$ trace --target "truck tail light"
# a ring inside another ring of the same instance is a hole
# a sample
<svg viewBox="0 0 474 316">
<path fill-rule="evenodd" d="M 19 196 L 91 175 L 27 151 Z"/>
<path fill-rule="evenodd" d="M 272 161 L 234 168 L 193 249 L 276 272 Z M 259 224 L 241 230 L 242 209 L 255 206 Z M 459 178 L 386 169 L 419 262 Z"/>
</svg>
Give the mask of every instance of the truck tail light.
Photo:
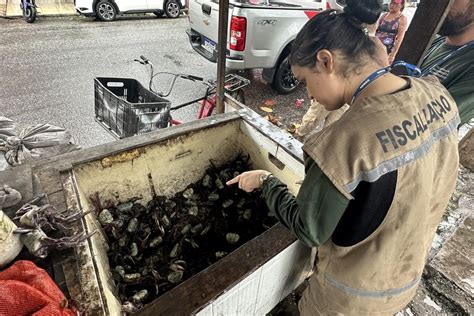
<svg viewBox="0 0 474 316">
<path fill-rule="evenodd" d="M 232 16 L 231 20 L 230 35 L 230 48 L 231 50 L 240 51 L 244 51 L 245 47 L 246 35 L 246 26 L 247 22 L 245 17 Z"/>
<path fill-rule="evenodd" d="M 326 3 L 326 10 L 330 10 L 331 8 L 331 6 L 328 0 Z"/>
</svg>

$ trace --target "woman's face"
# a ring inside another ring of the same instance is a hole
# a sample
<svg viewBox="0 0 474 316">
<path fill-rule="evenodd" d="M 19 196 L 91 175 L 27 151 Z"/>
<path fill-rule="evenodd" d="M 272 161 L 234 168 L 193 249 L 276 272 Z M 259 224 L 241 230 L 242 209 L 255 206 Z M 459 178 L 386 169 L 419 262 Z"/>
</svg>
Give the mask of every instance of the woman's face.
<svg viewBox="0 0 474 316">
<path fill-rule="evenodd" d="M 345 104 L 344 100 L 345 80 L 343 76 L 335 71 L 336 68 L 333 59 L 329 60 L 318 60 L 315 68 L 296 66 L 298 65 L 292 66 L 293 73 L 299 81 L 306 85 L 307 92 L 310 99 L 314 99 L 325 107 L 326 110 L 330 111 L 337 110 Z"/>
<path fill-rule="evenodd" d="M 314 99 L 321 104 L 329 111 L 337 110 L 346 103 L 345 98 L 346 89 L 348 89 L 348 84 L 351 79 L 351 75 L 358 75 L 354 70 L 346 77 L 343 70 L 349 67 L 345 58 L 336 52 L 331 52 L 323 48 L 315 57 L 316 63 L 316 67 L 303 67 L 295 65 L 292 66 L 292 71 L 295 76 L 301 83 L 305 84 L 310 99 Z M 362 60 L 360 63 L 372 69 L 378 69 L 389 65 L 386 49 L 379 39 L 375 37 L 370 38 L 375 44 L 375 54 Z"/>
<path fill-rule="evenodd" d="M 389 8 L 390 12 L 393 13 L 397 13 L 401 12 L 402 8 L 403 7 L 401 3 L 399 4 L 398 4 L 393 1 L 391 1 Z"/>
</svg>

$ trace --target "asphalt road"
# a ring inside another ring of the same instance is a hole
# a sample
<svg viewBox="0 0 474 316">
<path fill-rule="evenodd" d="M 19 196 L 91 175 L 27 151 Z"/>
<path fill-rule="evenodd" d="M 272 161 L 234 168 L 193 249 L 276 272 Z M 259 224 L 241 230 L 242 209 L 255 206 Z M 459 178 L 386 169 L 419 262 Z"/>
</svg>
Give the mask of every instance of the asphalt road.
<svg viewBox="0 0 474 316">
<path fill-rule="evenodd" d="M 210 78 L 216 75 L 216 65 L 209 62 L 194 52 L 189 44 L 185 30 L 188 25 L 186 17 L 173 20 L 151 16 L 124 18 L 112 23 L 101 23 L 87 18 L 44 18 L 33 24 L 27 24 L 20 20 L 0 20 L 0 115 L 9 117 L 22 124 L 49 123 L 64 127 L 72 133 L 76 143 L 84 147 L 92 146 L 115 140 L 94 120 L 94 90 L 93 81 L 95 77 L 119 77 L 134 78 L 143 83 L 147 82 L 148 76 L 143 66 L 133 61 L 142 54 L 153 61 L 158 70 L 193 74 Z M 246 90 L 247 103 L 257 110 L 268 99 L 275 99 L 280 108 L 275 107 L 275 114 L 286 118 L 294 116 L 294 122 L 304 113 L 304 107 L 296 110 L 293 103 L 304 94 L 302 90 L 290 96 L 279 96 L 260 80 L 259 71 L 246 73 L 253 78 L 252 86 Z M 204 91 L 201 85 L 188 82 L 182 82 L 177 84 L 170 98 L 173 103 L 184 102 L 202 95 Z M 174 115 L 187 122 L 196 116 L 197 107 L 191 107 Z M 157 81 L 157 87 L 164 89 L 167 78 Z"/>
</svg>

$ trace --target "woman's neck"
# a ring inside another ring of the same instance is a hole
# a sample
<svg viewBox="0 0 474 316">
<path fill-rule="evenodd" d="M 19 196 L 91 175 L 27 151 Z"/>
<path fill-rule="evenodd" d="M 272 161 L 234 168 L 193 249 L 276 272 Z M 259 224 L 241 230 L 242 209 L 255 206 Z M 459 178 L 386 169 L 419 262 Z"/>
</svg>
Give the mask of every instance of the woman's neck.
<svg viewBox="0 0 474 316">
<path fill-rule="evenodd" d="M 390 94 L 400 90 L 406 86 L 406 80 L 390 73 L 378 78 L 374 81 L 365 89 L 362 92 L 354 101 L 374 96 L 380 96 Z M 381 68 L 375 64 L 364 68 L 359 75 L 355 75 L 347 79 L 344 95 L 344 99 L 345 103 L 351 105 L 354 94 L 363 82 L 373 73 Z"/>
</svg>

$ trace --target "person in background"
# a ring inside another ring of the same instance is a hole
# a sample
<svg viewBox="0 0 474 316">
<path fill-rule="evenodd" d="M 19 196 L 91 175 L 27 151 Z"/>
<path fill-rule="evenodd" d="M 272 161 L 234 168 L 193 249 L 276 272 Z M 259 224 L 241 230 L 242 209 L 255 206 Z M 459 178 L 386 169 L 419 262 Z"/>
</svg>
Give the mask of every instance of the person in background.
<svg viewBox="0 0 474 316">
<path fill-rule="evenodd" d="M 455 0 L 445 20 L 438 33 L 441 37 L 436 39 L 421 64 L 422 76 L 435 75 L 448 90 L 451 94 L 457 103 L 461 119 L 461 125 L 473 120 L 474 116 L 474 0 Z"/>
<path fill-rule="evenodd" d="M 330 10 L 321 13 L 309 21 L 301 30 L 294 41 L 289 59 L 293 73 L 300 82 L 305 83 L 310 99 L 314 99 L 330 111 L 339 109 L 347 103 L 350 107 L 340 118 L 320 132 L 310 135 L 303 145 L 306 175 L 296 198 L 286 186 L 268 171 L 256 170 L 245 172 L 227 182 L 249 192 L 260 188 L 268 206 L 282 224 L 292 231 L 298 239 L 309 246 L 318 248 L 314 272 L 298 306 L 302 316 L 346 314 L 355 315 L 393 315 L 405 307 L 415 295 L 435 232 L 455 187 L 458 169 L 457 128 L 460 121 L 455 102 L 447 91 L 433 75 L 425 78 L 401 77 L 392 74 L 377 57 L 377 41 L 370 37 L 366 25 L 376 22 L 381 12 L 379 0 L 348 0 L 343 13 Z"/>
<path fill-rule="evenodd" d="M 420 68 L 424 76 L 431 75 L 435 75 L 448 90 L 456 101 L 460 113 L 462 130 L 470 129 L 468 125 L 474 126 L 474 8 L 474 1 L 470 0 L 455 0 L 443 24 L 438 32 L 440 36 L 435 40 L 427 54 L 424 58 Z M 297 132 L 299 132 L 299 136 L 307 135 L 319 122 L 324 121 L 327 114 L 322 110 L 316 111 L 314 107 L 322 108 L 319 104 L 310 108 L 304 118 L 303 123 Z M 338 119 L 341 115 L 339 112 L 332 115 Z M 464 131 L 461 136 L 468 132 Z"/>
<path fill-rule="evenodd" d="M 386 48 L 390 64 L 393 63 L 395 57 L 400 47 L 406 32 L 408 24 L 407 17 L 403 13 L 405 5 L 404 0 L 391 0 L 389 8 L 389 12 L 382 15 L 379 20 L 376 35 L 384 45 Z"/>
</svg>

